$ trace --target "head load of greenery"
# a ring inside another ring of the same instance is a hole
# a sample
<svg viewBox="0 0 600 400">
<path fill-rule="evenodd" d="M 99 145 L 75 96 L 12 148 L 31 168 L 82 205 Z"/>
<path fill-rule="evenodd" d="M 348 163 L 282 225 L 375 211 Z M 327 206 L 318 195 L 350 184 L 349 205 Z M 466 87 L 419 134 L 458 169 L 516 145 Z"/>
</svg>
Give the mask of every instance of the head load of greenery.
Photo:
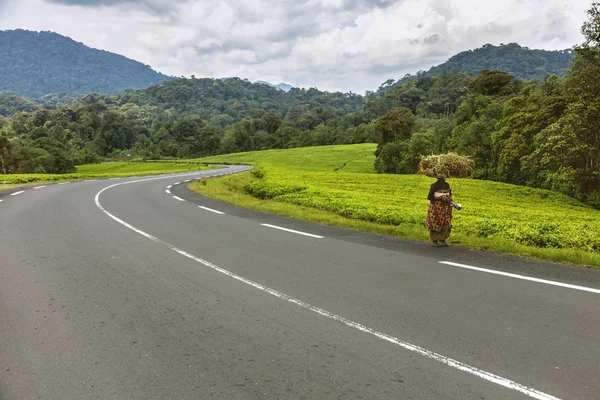
<svg viewBox="0 0 600 400">
<path fill-rule="evenodd" d="M 470 176 L 472 169 L 472 160 L 468 157 L 459 155 L 455 153 L 449 152 L 450 153 L 439 155 L 430 155 L 421 157 L 421 160 L 419 164 L 419 172 L 426 176 L 436 178 L 462 178 Z"/>
</svg>

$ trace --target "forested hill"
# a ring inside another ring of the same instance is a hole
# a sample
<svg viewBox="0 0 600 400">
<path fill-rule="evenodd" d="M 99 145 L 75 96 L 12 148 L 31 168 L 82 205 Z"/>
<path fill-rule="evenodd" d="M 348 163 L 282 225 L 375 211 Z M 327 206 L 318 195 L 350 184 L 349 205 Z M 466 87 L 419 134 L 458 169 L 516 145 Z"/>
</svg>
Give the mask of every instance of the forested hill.
<svg viewBox="0 0 600 400">
<path fill-rule="evenodd" d="M 71 39 L 52 32 L 32 32 L 34 31 L 18 30 L 0 31 L 0 91 L 11 92 L 30 97 L 39 97 L 49 94 L 63 92 L 71 92 L 85 94 L 90 92 L 111 93 L 119 93 L 128 88 L 145 88 L 168 80 L 171 78 L 153 70 L 148 66 L 120 55 L 101 50 L 93 49 Z"/>
<path fill-rule="evenodd" d="M 324 92 L 314 88 L 307 89 L 293 88 L 286 92 L 264 84 L 252 83 L 246 79 L 234 78 L 225 79 L 197 78 L 192 77 L 175 79 L 143 90 L 127 90 L 120 96 L 104 96 L 107 104 L 123 105 L 131 103 L 141 106 L 154 106 L 180 115 L 193 114 L 199 116 L 204 120 L 214 122 L 214 126 L 224 126 L 245 118 L 250 118 L 258 111 L 276 114 L 283 118 L 299 119 L 300 126 L 308 130 L 324 121 L 362 110 L 364 100 L 362 96 L 352 93 Z"/>
<path fill-rule="evenodd" d="M 500 70 L 508 72 L 518 79 L 528 80 L 546 77 L 552 75 L 564 76 L 564 70 L 568 68 L 574 56 L 574 51 L 570 50 L 551 51 L 530 49 L 514 43 L 497 46 L 487 44 L 480 48 L 462 52 L 452 57 L 444 63 L 413 75 L 408 75 L 397 82 L 390 80 L 380 87 L 380 91 L 386 91 L 391 87 L 426 76 L 433 76 L 453 71 L 478 74 L 483 70 Z"/>
<path fill-rule="evenodd" d="M 315 89 L 291 88 L 286 92 L 279 88 L 238 78 L 219 79 L 193 78 L 176 78 L 145 89 L 126 89 L 123 93 L 110 95 L 94 92 L 81 96 L 65 93 L 49 95 L 34 99 L 21 96 L 11 93 L 0 92 L 0 115 L 8 117 L 18 112 L 30 112 L 42 109 L 54 109 L 73 103 L 74 107 L 102 102 L 111 108 L 116 108 L 133 104 L 148 109 L 161 110 L 176 118 L 191 115 L 197 116 L 217 127 L 221 128 L 246 118 L 252 118 L 264 112 L 276 114 L 282 118 L 296 120 L 301 128 L 310 129 L 325 121 L 363 110 L 364 97 L 353 93 L 325 92 Z"/>
</svg>

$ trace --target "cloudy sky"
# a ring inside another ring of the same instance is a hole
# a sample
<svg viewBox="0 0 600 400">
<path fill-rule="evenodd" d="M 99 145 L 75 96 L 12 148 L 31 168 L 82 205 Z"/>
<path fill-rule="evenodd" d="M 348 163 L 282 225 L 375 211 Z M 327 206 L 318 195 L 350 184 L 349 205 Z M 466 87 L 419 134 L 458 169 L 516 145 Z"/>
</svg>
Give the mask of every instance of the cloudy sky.
<svg viewBox="0 0 600 400">
<path fill-rule="evenodd" d="M 233 76 L 276 83 L 287 82 L 297 86 L 360 93 L 375 89 L 388 78 L 395 79 L 442 62 L 458 52 L 482 46 L 487 43 L 495 44 L 515 42 L 531 48 L 564 49 L 582 41 L 580 27 L 591 4 L 589 0 L 390 0 L 139 0 L 0 0 L 0 30 L 9 29 L 50 30 L 72 38 L 89 46 L 115 52 L 140 61 L 166 74 L 178 76 L 216 77 Z"/>
</svg>

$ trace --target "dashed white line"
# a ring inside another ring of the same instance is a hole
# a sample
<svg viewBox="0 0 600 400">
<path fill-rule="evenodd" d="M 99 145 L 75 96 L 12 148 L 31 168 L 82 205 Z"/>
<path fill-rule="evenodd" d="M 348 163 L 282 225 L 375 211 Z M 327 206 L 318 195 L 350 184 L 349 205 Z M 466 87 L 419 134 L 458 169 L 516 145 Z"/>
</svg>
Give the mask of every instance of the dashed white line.
<svg viewBox="0 0 600 400">
<path fill-rule="evenodd" d="M 26 191 L 19 191 L 17 192 L 12 193 L 9 195 L 14 196 L 24 193 Z"/>
<path fill-rule="evenodd" d="M 180 184 L 180 182 L 176 182 L 172 185 L 176 185 Z"/>
<path fill-rule="evenodd" d="M 47 185 L 41 185 L 43 186 L 34 187 L 34 191 L 35 190 L 47 187 Z"/>
<path fill-rule="evenodd" d="M 207 207 L 201 206 L 197 206 L 200 208 L 214 213 L 222 215 L 226 213 L 216 210 Z"/>
<path fill-rule="evenodd" d="M 58 185 L 63 185 L 71 183 L 69 182 L 62 182 L 58 183 Z"/>
<path fill-rule="evenodd" d="M 189 179 L 187 180 L 183 181 L 186 183 L 191 181 L 191 179 Z"/>
<path fill-rule="evenodd" d="M 166 187 L 168 188 L 166 189 L 171 189 L 172 187 L 172 185 L 170 185 Z"/>
<path fill-rule="evenodd" d="M 0 202 L 3 202 L 3 199 L 0 199 Z"/>
<path fill-rule="evenodd" d="M 124 226 L 139 234 L 184 256 L 234 279 L 247 284 L 259 290 L 325 317 L 342 323 L 350 327 L 369 334 L 410 351 L 472 375 L 539 400 L 560 400 L 559 398 L 505 378 L 423 348 L 401 340 L 325 310 L 304 302 L 231 272 L 172 245 L 141 230 L 109 213 L 99 202 L 99 196 L 109 188 L 126 184 L 147 181 L 153 179 L 144 179 L 146 180 L 123 182 L 106 187 L 98 192 L 95 197 L 95 202 L 98 208 L 109 217 Z"/>
<path fill-rule="evenodd" d="M 171 194 L 171 191 L 167 189 L 164 191 L 168 194 Z"/>
<path fill-rule="evenodd" d="M 172 196 L 173 198 L 179 201 L 183 201 L 181 202 L 185 201 L 185 200 L 177 196 Z"/>
<path fill-rule="evenodd" d="M 593 288 L 553 281 L 537 278 L 516 274 L 483 268 L 462 264 L 446 261 L 441 261 L 440 264 L 450 265 L 457 267 L 491 274 L 504 276 L 523 280 L 546 284 L 549 285 L 567 288 L 582 291 L 598 294 L 600 294 L 600 289 Z"/>
<path fill-rule="evenodd" d="M 263 226 L 272 228 L 297 234 L 315 238 L 325 238 L 322 236 L 316 235 L 299 231 L 294 230 L 277 226 L 268 224 L 260 224 Z"/>
<path fill-rule="evenodd" d="M 84 182 L 93 182 L 98 180 L 96 179 L 92 179 L 88 180 L 84 180 Z"/>
</svg>

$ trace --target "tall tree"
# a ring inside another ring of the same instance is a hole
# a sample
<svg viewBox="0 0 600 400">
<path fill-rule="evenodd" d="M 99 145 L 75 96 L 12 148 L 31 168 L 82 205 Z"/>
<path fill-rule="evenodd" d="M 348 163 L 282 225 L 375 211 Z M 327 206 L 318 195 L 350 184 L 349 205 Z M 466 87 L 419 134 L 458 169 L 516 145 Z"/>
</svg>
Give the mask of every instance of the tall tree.
<svg viewBox="0 0 600 400">
<path fill-rule="evenodd" d="M 384 146 L 388 143 L 400 140 L 405 140 L 410 138 L 415 126 L 415 118 L 412 112 L 407 107 L 395 107 L 391 109 L 384 115 L 375 121 L 375 128 L 376 132 L 379 137 L 379 143 L 375 155 L 379 156 Z"/>
</svg>

